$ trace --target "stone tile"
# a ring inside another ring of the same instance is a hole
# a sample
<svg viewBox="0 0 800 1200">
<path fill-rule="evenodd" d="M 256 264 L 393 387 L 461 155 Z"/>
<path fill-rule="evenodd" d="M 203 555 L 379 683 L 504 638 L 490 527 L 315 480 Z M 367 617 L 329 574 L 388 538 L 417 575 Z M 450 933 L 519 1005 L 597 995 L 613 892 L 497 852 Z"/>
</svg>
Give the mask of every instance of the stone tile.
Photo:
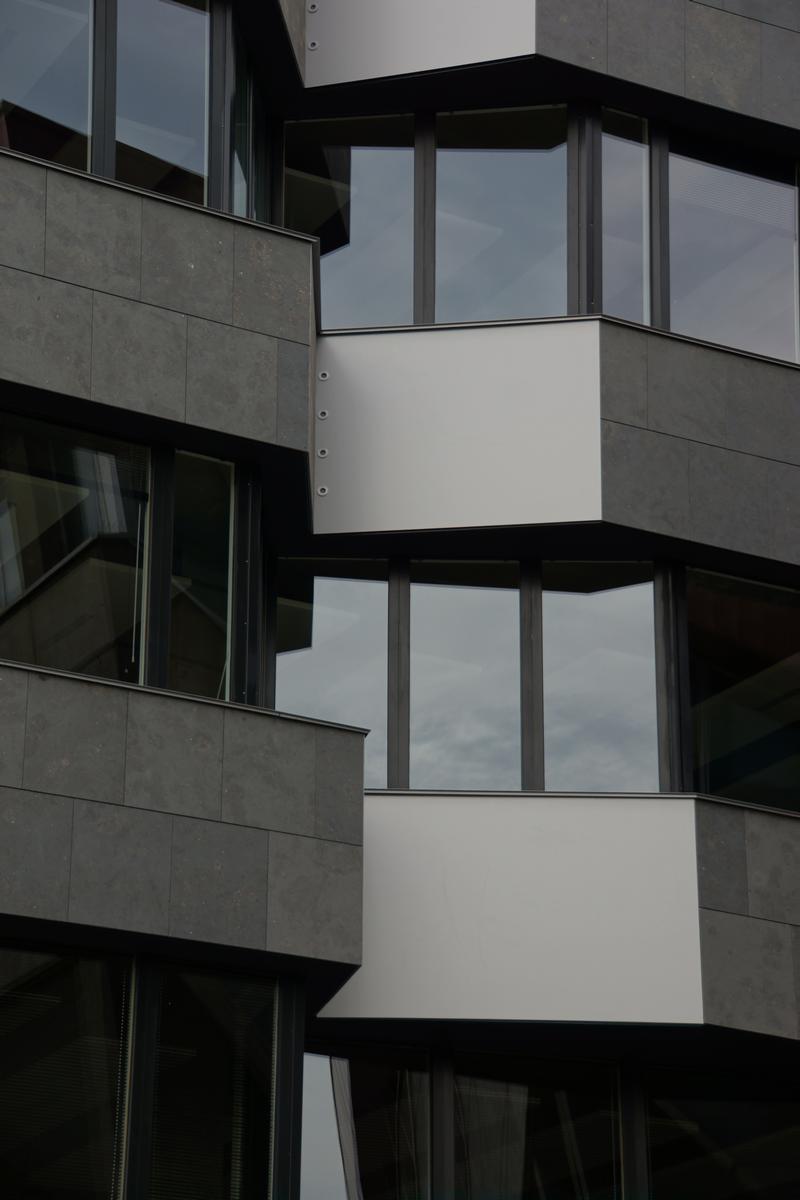
<svg viewBox="0 0 800 1200">
<path fill-rule="evenodd" d="M 141 226 L 142 198 L 135 194 L 81 177 L 49 171 L 47 190 L 47 228 L 45 270 L 48 275 L 87 287 L 136 299 L 140 292 Z"/>
<path fill-rule="evenodd" d="M 96 294 L 94 305 L 94 332 L 92 352 L 92 400 L 177 421 L 185 420 L 187 318 L 183 315 L 147 305 L 102 294 Z"/>
<path fill-rule="evenodd" d="M 128 694 L 125 690 L 61 677 L 32 674 L 29 683 L 28 717 L 24 769 L 24 786 L 31 789 L 119 804 L 123 797 L 123 768 Z"/>
<path fill-rule="evenodd" d="M 67 395 L 89 398 L 90 378 L 92 292 L 76 286 L 0 266 L 0 375 L 3 379 Z"/>
<path fill-rule="evenodd" d="M 800 564 L 800 538 L 797 533 L 800 528 L 800 467 L 776 463 L 771 463 L 769 471 L 769 498 L 771 529 L 771 539 L 766 553 L 783 562 Z"/>
<path fill-rule="evenodd" d="M 69 919 L 77 923 L 165 935 L 168 931 L 172 818 L 166 815 L 77 800 L 75 806 L 69 903 Z"/>
<path fill-rule="evenodd" d="M 603 520 L 679 537 L 688 536 L 690 520 L 688 481 L 689 461 L 689 444 L 685 441 L 658 433 L 603 421 L 602 463 Z"/>
<path fill-rule="evenodd" d="M 608 73 L 614 76 L 678 95 L 683 95 L 685 83 L 685 0 L 608 0 Z"/>
<path fill-rule="evenodd" d="M 21 787 L 23 778 L 23 762 L 28 691 L 28 673 L 0 665 L 0 760 L 0 786 Z"/>
<path fill-rule="evenodd" d="M 747 915 L 748 901 L 747 862 L 745 840 L 745 809 L 721 803 L 698 801 L 696 805 L 696 826 L 698 865 L 699 903 L 702 908 L 715 909 Z"/>
<path fill-rule="evenodd" d="M 274 338 L 257 333 L 195 318 L 189 318 L 188 335 L 186 419 L 191 424 L 265 442 L 276 442 L 277 421 L 278 349 Z"/>
<path fill-rule="evenodd" d="M 73 801 L 65 798 L 0 787 L 0 912 L 54 920 L 65 920 L 67 915 L 68 889 Z"/>
<path fill-rule="evenodd" d="M 704 2 L 751 19 L 783 27 L 789 30 L 800 30 L 800 11 L 796 0 L 716 0 L 704 0 Z"/>
<path fill-rule="evenodd" d="M 648 343 L 648 425 L 652 429 L 675 436 L 720 445 L 725 443 L 727 424 L 727 395 L 726 382 L 729 355 L 674 338 L 652 336 Z"/>
<path fill-rule="evenodd" d="M 170 935 L 215 943 L 264 949 L 266 937 L 267 872 L 268 836 L 266 832 L 175 816 L 173 834 Z"/>
<path fill-rule="evenodd" d="M 538 54 L 600 72 L 607 70 L 607 0 L 536 0 L 536 49 Z"/>
<path fill-rule="evenodd" d="M 357 844 L 363 843 L 364 773 L 364 738 L 361 734 L 322 727 L 316 729 L 316 806 L 315 835 L 320 838 Z"/>
<path fill-rule="evenodd" d="M 794 32 L 771 25 L 764 25 L 761 30 L 762 50 L 762 103 L 761 116 L 766 120 L 795 128 L 800 127 L 800 72 L 797 67 L 800 60 L 800 32 Z M 795 5 L 797 0 L 790 0 Z"/>
<path fill-rule="evenodd" d="M 133 691 L 129 698 L 125 786 L 125 805 L 211 819 L 219 819 L 221 800 L 223 717 L 222 707 Z"/>
<path fill-rule="evenodd" d="M 278 337 L 308 344 L 311 336 L 311 245 L 299 239 L 240 224 L 235 231 L 233 320 L 235 325 Z"/>
<path fill-rule="evenodd" d="M 769 491 L 771 465 L 766 460 L 714 447 L 691 443 L 689 453 L 689 475 L 691 518 L 691 536 L 699 542 L 756 555 L 768 555 L 772 536 Z"/>
<path fill-rule="evenodd" d="M 278 402 L 277 441 L 279 445 L 307 452 L 310 445 L 310 420 L 311 402 L 310 355 L 308 347 L 299 343 L 280 340 L 278 344 L 278 365 L 277 382 Z"/>
<path fill-rule="evenodd" d="M 222 819 L 237 824 L 301 834 L 313 834 L 315 826 L 315 728 L 312 724 L 229 709 L 225 714 L 224 737 Z"/>
<path fill-rule="evenodd" d="M 4 155 L 0 159 L 0 210 L 4 217 L 0 225 L 0 265 L 41 274 L 44 270 L 46 181 L 46 169 L 42 166 Z"/>
<path fill-rule="evenodd" d="M 270 834 L 267 950 L 274 952 L 348 963 L 360 963 L 362 930 L 362 851 L 359 847 L 281 834 Z"/>
<path fill-rule="evenodd" d="M 761 110 L 761 32 L 758 24 L 738 15 L 690 3 L 686 15 L 686 94 L 689 99 L 758 116 Z"/>
<path fill-rule="evenodd" d="M 142 261 L 142 299 L 152 304 L 221 322 L 231 323 L 233 252 L 233 224 L 219 217 L 160 201 L 146 199 L 143 204 Z"/>
<path fill-rule="evenodd" d="M 798 1015 L 795 997 L 792 930 L 787 926 L 733 914 L 701 910 L 701 945 L 704 1009 L 704 1019 L 708 1023 L 747 1031 L 791 1038 L 798 1037 Z"/>
<path fill-rule="evenodd" d="M 647 426 L 647 353 L 649 334 L 608 322 L 601 325 L 600 342 L 601 414 L 605 419 L 643 427 Z"/>
<path fill-rule="evenodd" d="M 748 811 L 746 817 L 746 837 L 750 915 L 768 920 L 786 922 L 800 927 L 800 820 L 769 813 Z"/>
<path fill-rule="evenodd" d="M 728 362 L 725 377 L 727 401 L 727 434 L 725 443 L 730 449 L 800 465 L 800 421 L 796 418 L 800 407 L 800 371 L 794 368 L 759 362 L 733 355 L 727 355 Z"/>
</svg>

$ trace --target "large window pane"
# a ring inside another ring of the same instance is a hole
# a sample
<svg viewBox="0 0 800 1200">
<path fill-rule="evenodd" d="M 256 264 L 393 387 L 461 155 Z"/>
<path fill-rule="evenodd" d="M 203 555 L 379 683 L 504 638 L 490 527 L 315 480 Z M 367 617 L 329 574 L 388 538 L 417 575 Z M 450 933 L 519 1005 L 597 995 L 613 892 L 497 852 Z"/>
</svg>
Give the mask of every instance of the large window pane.
<svg viewBox="0 0 800 1200">
<path fill-rule="evenodd" d="M 141 654 L 142 568 L 147 520 L 148 453 L 139 447 L 5 415 L 0 421 L 0 658 L 139 683 Z"/>
<path fill-rule="evenodd" d="M 652 568 L 647 564 L 551 563 L 544 565 L 543 624 L 545 757 L 546 788 L 558 791 L 658 791 L 658 768 Z"/>
<path fill-rule="evenodd" d="M 0 146 L 58 162 L 75 168 L 86 169 L 88 165 L 92 31 L 92 0 L 50 0 L 45 5 L 38 0 L 0 0 Z"/>
<path fill-rule="evenodd" d="M 322 322 L 326 328 L 408 324 L 413 321 L 413 192 L 414 186 L 413 119 L 405 117 L 289 123 L 285 133 L 285 224 L 290 228 L 320 237 Z"/>
<path fill-rule="evenodd" d="M 436 234 L 436 321 L 445 322 L 544 316 L 566 313 L 567 295 L 566 111 L 562 108 L 447 114 L 437 119 Z"/>
<path fill-rule="evenodd" d="M 231 627 L 232 506 L 233 468 L 231 464 L 180 452 L 175 459 L 175 489 L 170 631 L 169 686 L 175 690 L 217 698 L 228 698 Z"/>
<path fill-rule="evenodd" d="M 792 360 L 797 356 L 797 192 L 789 173 L 785 179 L 764 177 L 674 153 L 670 157 L 670 254 L 671 326 L 676 331 L 766 355 Z"/>
<path fill-rule="evenodd" d="M 274 986 L 271 982 L 165 968 L 161 984 L 154 1109 L 152 1158 L 148 1200 L 217 1200 L 268 1196 L 272 1117 L 274 1037 Z"/>
<path fill-rule="evenodd" d="M 3 1196 L 15 1200 L 108 1200 L 120 1195 L 120 1134 L 125 1074 L 125 1008 L 126 972 L 123 965 L 113 960 L 61 957 L 24 950 L 0 950 L 0 1175 Z"/>
<path fill-rule="evenodd" d="M 602 288 L 604 313 L 644 324 L 649 321 L 649 157 L 647 123 L 638 118 L 606 109 L 603 114 L 602 149 L 602 211 L 603 229 L 602 252 L 603 274 Z"/>
<path fill-rule="evenodd" d="M 688 619 L 696 788 L 702 792 L 792 809 L 800 809 L 800 592 L 691 570 L 688 577 Z"/>
<path fill-rule="evenodd" d="M 386 565 L 378 562 L 329 562 L 285 559 L 279 564 L 278 581 L 276 706 L 283 711 L 370 729 L 365 745 L 365 783 L 372 787 L 386 787 L 387 665 L 387 611 L 388 597 Z"/>
<path fill-rule="evenodd" d="M 477 1197 L 510 1200 L 613 1200 L 620 1195 L 614 1072 L 602 1067 L 582 1067 L 465 1055 L 456 1059 L 455 1097 L 456 1151 L 456 1197 L 461 1200 Z"/>
<path fill-rule="evenodd" d="M 519 596 L 517 563 L 431 563 L 412 565 L 410 696 L 411 723 L 410 782 L 413 788 L 512 790 L 520 788 Z"/>
<path fill-rule="evenodd" d="M 117 77 L 116 178 L 124 182 L 200 204 L 206 200 L 209 30 L 208 0 L 118 0 Z"/>
</svg>

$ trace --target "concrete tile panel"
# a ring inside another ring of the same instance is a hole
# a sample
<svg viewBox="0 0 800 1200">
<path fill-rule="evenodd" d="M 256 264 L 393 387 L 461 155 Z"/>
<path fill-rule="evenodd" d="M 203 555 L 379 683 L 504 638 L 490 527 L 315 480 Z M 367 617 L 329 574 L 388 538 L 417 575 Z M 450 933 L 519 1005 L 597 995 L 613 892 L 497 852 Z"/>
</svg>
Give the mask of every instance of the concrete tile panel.
<svg viewBox="0 0 800 1200">
<path fill-rule="evenodd" d="M 361 734 L 319 727 L 316 731 L 316 806 L 315 835 L 320 838 L 357 844 L 363 843 L 363 775 L 364 739 Z"/>
<path fill-rule="evenodd" d="M 697 443 L 690 443 L 689 458 L 689 476 L 691 515 L 691 536 L 697 541 L 745 553 L 768 556 L 772 535 L 769 488 L 772 464 L 763 459 Z"/>
<path fill-rule="evenodd" d="M 800 9 L 798 9 L 797 0 L 703 0 L 704 3 L 762 22 L 780 26 L 790 30 L 800 30 Z"/>
<path fill-rule="evenodd" d="M 648 424 L 650 428 L 674 436 L 721 445 L 725 443 L 727 424 L 726 397 L 726 381 L 730 356 L 706 347 L 666 337 L 651 337 L 648 342 Z"/>
<path fill-rule="evenodd" d="M 172 818 L 166 815 L 77 800 L 75 806 L 69 902 L 69 919 L 77 923 L 165 935 L 168 931 Z"/>
<path fill-rule="evenodd" d="M 601 416 L 609 420 L 644 427 L 647 423 L 647 351 L 649 336 L 645 333 L 608 322 L 602 324 L 600 338 L 601 402 Z"/>
<path fill-rule="evenodd" d="M 29 674 L 0 665 L 0 785 L 18 787 L 22 785 L 23 775 L 23 763 Z"/>
<path fill-rule="evenodd" d="M 687 537 L 690 525 L 688 483 L 689 461 L 689 443 L 651 431 L 603 421 L 602 467 L 603 509 L 604 520 L 678 537 Z"/>
<path fill-rule="evenodd" d="M 728 355 L 724 377 L 727 413 L 727 432 L 725 443 L 728 447 L 742 452 L 800 465 L 800 421 L 796 418 L 800 408 L 800 370 Z"/>
<path fill-rule="evenodd" d="M 689 99 L 754 115 L 761 113 L 761 32 L 758 24 L 738 15 L 690 3 L 686 15 L 686 94 Z"/>
<path fill-rule="evenodd" d="M 121 804 L 123 796 L 123 771 L 128 694 L 125 690 L 61 677 L 32 674 L 29 683 L 28 716 L 23 780 L 26 788 L 112 803 Z"/>
<path fill-rule="evenodd" d="M 144 693 L 130 692 L 125 773 L 125 805 L 211 819 L 219 819 L 221 799 L 223 716 L 222 707 Z"/>
<path fill-rule="evenodd" d="M 800 127 L 800 72 L 797 67 L 800 60 L 800 33 L 772 25 L 763 25 L 761 32 L 762 54 L 762 105 L 761 116 L 766 120 L 795 128 Z M 795 0 L 790 0 L 797 10 L 800 20 L 800 11 Z"/>
<path fill-rule="evenodd" d="M 142 299 L 152 304 L 221 322 L 231 323 L 233 252 L 233 224 L 219 217 L 155 200 L 145 199 L 143 205 L 142 246 Z"/>
<path fill-rule="evenodd" d="M 750 914 L 754 917 L 800 925 L 800 820 L 774 814 L 748 811 L 746 815 L 746 837 Z"/>
<path fill-rule="evenodd" d="M 536 0 L 536 49 L 539 54 L 600 72 L 607 70 L 607 0 Z"/>
<path fill-rule="evenodd" d="M 94 332 L 92 352 L 92 400 L 177 421 L 185 420 L 187 318 L 183 315 L 159 308 L 102 294 L 96 294 L 94 304 Z"/>
<path fill-rule="evenodd" d="M 698 863 L 699 903 L 701 907 L 748 915 L 747 861 L 745 839 L 745 809 L 720 803 L 698 801 L 696 805 L 696 828 Z"/>
<path fill-rule="evenodd" d="M 798 1038 L 798 1013 L 795 995 L 792 931 L 788 926 L 733 914 L 700 910 L 704 1013 L 705 1022 L 752 1032 L 792 1038 Z"/>
<path fill-rule="evenodd" d="M 65 920 L 67 915 L 71 828 L 73 816 L 73 801 L 65 798 L 0 787 L 0 912 L 54 920 Z"/>
<path fill-rule="evenodd" d="M 127 297 L 138 298 L 140 290 L 141 228 L 142 198 L 135 194 L 81 177 L 49 171 L 47 190 L 47 228 L 45 270 L 48 275 L 87 287 Z"/>
<path fill-rule="evenodd" d="M 290 954 L 347 963 L 359 963 L 361 958 L 362 918 L 362 852 L 360 847 L 280 834 L 270 834 L 267 950 L 272 952 Z"/>
<path fill-rule="evenodd" d="M 277 426 L 278 348 L 275 339 L 261 334 L 195 318 L 189 318 L 188 334 L 186 418 L 188 423 L 264 442 L 275 442 Z"/>
<path fill-rule="evenodd" d="M 299 343 L 280 340 L 278 344 L 278 373 L 277 377 L 278 397 L 277 441 L 279 445 L 307 452 L 310 445 L 310 420 L 311 402 L 310 355 L 309 348 Z"/>
<path fill-rule="evenodd" d="M 296 239 L 241 224 L 235 230 L 233 320 L 235 325 L 278 337 L 308 344 L 311 336 L 311 268 L 310 245 Z"/>
<path fill-rule="evenodd" d="M 92 293 L 88 290 L 35 275 L 0 267 L 0 375 L 2 379 L 82 398 L 89 397 L 90 378 Z"/>
<path fill-rule="evenodd" d="M 0 156 L 0 211 L 4 215 L 0 227 L 0 264 L 22 270 L 41 274 L 44 270 L 46 185 L 46 168 L 9 156 Z"/>
<path fill-rule="evenodd" d="M 608 0 L 608 73 L 614 76 L 678 95 L 683 95 L 685 83 L 685 0 Z"/>
<path fill-rule="evenodd" d="M 771 531 L 769 552 L 774 558 L 787 563 L 800 563 L 800 467 L 773 463 L 769 471 L 769 496 Z"/>
<path fill-rule="evenodd" d="M 313 835 L 315 823 L 315 727 L 309 724 L 229 709 L 225 712 L 224 733 L 222 820 L 236 824 L 300 834 Z"/>
<path fill-rule="evenodd" d="M 175 816 L 173 830 L 170 935 L 215 943 L 264 949 L 266 937 L 267 870 L 268 836 L 266 832 Z"/>
</svg>

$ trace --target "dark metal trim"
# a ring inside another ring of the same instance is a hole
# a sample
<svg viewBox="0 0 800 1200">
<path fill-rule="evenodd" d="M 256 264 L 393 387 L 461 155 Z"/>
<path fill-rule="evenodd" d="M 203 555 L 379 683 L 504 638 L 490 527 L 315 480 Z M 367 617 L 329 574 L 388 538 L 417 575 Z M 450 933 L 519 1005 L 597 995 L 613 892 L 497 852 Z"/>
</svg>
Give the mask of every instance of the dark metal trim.
<svg viewBox="0 0 800 1200">
<path fill-rule="evenodd" d="M 543 791 L 545 778 L 543 688 L 542 580 L 540 563 L 528 560 L 520 562 L 520 652 L 521 786 L 523 791 Z"/>
<path fill-rule="evenodd" d="M 583 217 L 585 224 L 585 260 L 584 277 L 586 312 L 590 314 L 602 313 L 602 260 L 603 238 L 602 198 L 603 184 L 602 161 L 602 110 L 597 106 L 586 111 L 584 127 L 584 162 Z"/>
<path fill-rule="evenodd" d="M 267 550 L 262 556 L 263 617 L 263 635 L 261 641 L 262 665 L 262 697 L 259 704 L 272 710 L 276 707 L 277 659 L 278 646 L 277 631 L 278 593 L 277 581 L 278 561 L 276 556 Z"/>
<path fill-rule="evenodd" d="M 619 1105 L 620 1119 L 620 1147 L 622 1167 L 622 1195 L 633 1200 L 646 1200 L 650 1195 L 650 1176 L 648 1156 L 646 1103 L 638 1071 L 630 1065 L 622 1063 L 619 1079 L 620 1101 Z"/>
<path fill-rule="evenodd" d="M 303 1060 L 305 1033 L 305 1001 L 302 986 L 289 978 L 278 982 L 276 993 L 275 1082 L 274 1092 L 275 1098 L 272 1135 L 272 1162 L 270 1196 L 275 1200 L 299 1196 L 300 1181 L 303 1069 Z"/>
<path fill-rule="evenodd" d="M 388 620 L 387 787 L 403 789 L 409 788 L 410 764 L 410 571 L 408 560 L 391 560 L 389 566 L 388 603 Z"/>
<path fill-rule="evenodd" d="M 230 699 L 238 703 L 256 705 L 260 703 L 261 645 L 263 625 L 262 612 L 263 596 L 262 583 L 263 579 L 261 525 L 261 484 L 259 472 L 241 465 L 236 468 L 234 491 L 234 531 L 232 552 L 233 614 Z"/>
<path fill-rule="evenodd" d="M 568 111 L 567 140 L 567 315 L 580 315 L 583 311 L 581 304 L 582 297 L 581 208 L 581 185 L 582 131 L 583 121 L 580 112 L 571 106 Z"/>
<path fill-rule="evenodd" d="M 230 211 L 231 181 L 231 128 L 233 117 L 233 98 L 235 86 L 235 74 L 232 9 L 227 0 L 212 0 L 210 24 L 208 148 L 207 206 L 212 209 Z"/>
<path fill-rule="evenodd" d="M 435 317 L 436 231 L 436 117 L 432 114 L 419 114 L 415 120 L 414 162 L 414 324 L 434 323 Z"/>
<path fill-rule="evenodd" d="M 149 601 L 146 620 L 146 645 L 144 649 L 145 674 L 144 683 L 152 687 L 163 688 L 168 686 L 169 648 L 175 484 L 175 452 L 173 448 L 156 446 L 151 450 L 150 465 L 150 529 L 148 564 L 148 585 Z"/>
<path fill-rule="evenodd" d="M 111 179 L 115 176 L 116 144 L 116 78 L 117 0 L 95 0 L 93 20 L 92 105 L 90 140 L 90 169 L 92 174 Z"/>
<path fill-rule="evenodd" d="M 665 133 L 650 127 L 650 227 L 651 323 L 654 327 L 666 330 L 670 329 L 670 257 L 669 234 L 669 141 Z"/>
<path fill-rule="evenodd" d="M 132 1009 L 128 1114 L 125 1148 L 126 1179 L 124 1192 L 125 1200 L 146 1200 L 150 1192 L 149 1186 L 152 1154 L 158 1035 L 160 1016 L 160 971 L 154 964 L 136 958 L 132 969 L 131 984 L 131 1001 Z"/>
<path fill-rule="evenodd" d="M 454 1200 L 455 1192 L 455 1089 L 453 1061 L 451 1055 L 436 1054 L 431 1059 L 431 1196 L 438 1200 Z"/>
<path fill-rule="evenodd" d="M 670 564 L 656 563 L 654 574 L 654 621 L 659 771 L 659 787 L 662 792 L 681 792 L 685 784 L 681 693 L 680 644 L 681 639 L 677 609 L 677 582 L 675 570 Z"/>
<path fill-rule="evenodd" d="M 687 568 L 682 564 L 672 566 L 671 577 L 672 581 L 675 639 L 675 656 L 677 675 L 675 682 L 675 702 L 677 713 L 676 738 L 680 752 L 679 763 L 676 776 L 676 790 L 689 791 L 694 787 L 693 727 L 689 643 L 688 605 L 687 596 Z"/>
<path fill-rule="evenodd" d="M 568 126 L 568 312 L 580 314 L 594 314 L 601 311 L 602 229 L 602 133 L 601 110 L 596 106 L 583 105 L 572 108 L 569 113 Z"/>
</svg>

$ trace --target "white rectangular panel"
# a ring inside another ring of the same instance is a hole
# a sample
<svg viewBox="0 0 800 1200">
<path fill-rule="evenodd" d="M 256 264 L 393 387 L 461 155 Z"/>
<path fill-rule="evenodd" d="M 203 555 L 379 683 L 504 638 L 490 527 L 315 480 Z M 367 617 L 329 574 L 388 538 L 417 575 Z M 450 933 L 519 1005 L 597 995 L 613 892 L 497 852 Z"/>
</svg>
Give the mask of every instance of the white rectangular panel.
<svg viewBox="0 0 800 1200">
<path fill-rule="evenodd" d="M 491 5 L 480 0 L 318 0 L 312 11 L 307 4 L 306 29 L 306 86 L 312 87 L 363 79 L 400 75 L 528 55 L 534 53 L 535 0 L 495 0 Z"/>
<path fill-rule="evenodd" d="M 703 1021 L 701 984 L 694 806 L 693 799 L 602 796 L 459 796 L 407 794 L 366 796 L 363 965 L 320 1014 L 326 1018 L 559 1021 L 699 1024 Z"/>
<path fill-rule="evenodd" d="M 539 324 L 415 330 L 321 336 L 318 342 L 314 474 L 314 529 L 318 533 L 464 528 L 597 521 L 601 519 L 599 326 L 596 322 L 553 322 Z"/>
</svg>

